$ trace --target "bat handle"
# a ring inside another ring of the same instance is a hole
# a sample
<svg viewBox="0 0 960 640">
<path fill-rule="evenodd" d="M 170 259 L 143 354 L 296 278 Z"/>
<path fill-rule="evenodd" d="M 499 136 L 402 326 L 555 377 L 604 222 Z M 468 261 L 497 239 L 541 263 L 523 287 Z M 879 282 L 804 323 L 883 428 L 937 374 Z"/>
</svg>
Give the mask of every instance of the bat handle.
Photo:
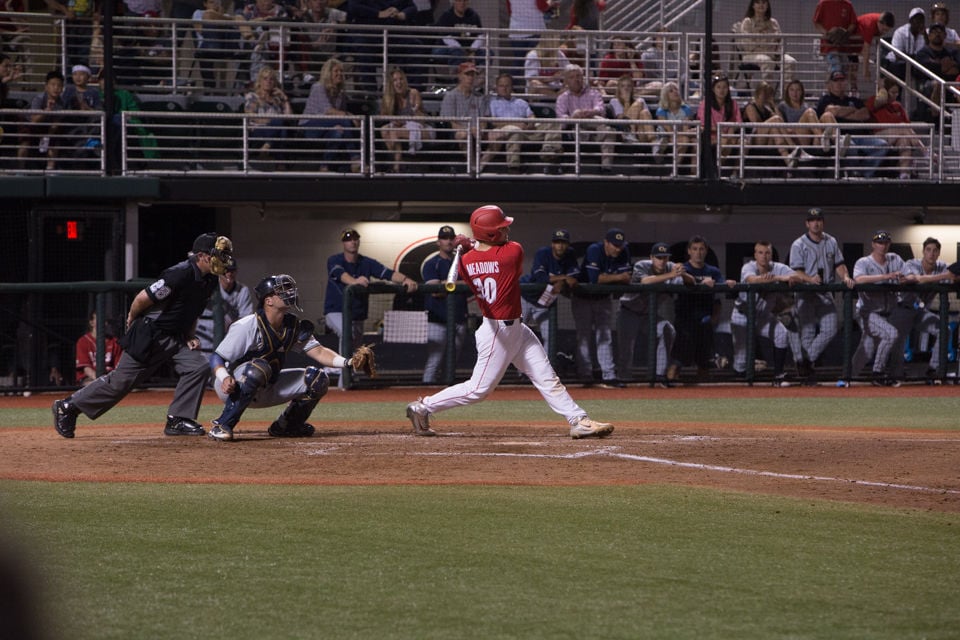
<svg viewBox="0 0 960 640">
<path fill-rule="evenodd" d="M 448 292 L 453 292 L 456 288 L 456 281 L 459 270 L 459 266 L 462 250 L 460 246 L 457 246 L 454 253 L 450 268 L 447 275 L 444 285 L 445 290 Z"/>
</svg>

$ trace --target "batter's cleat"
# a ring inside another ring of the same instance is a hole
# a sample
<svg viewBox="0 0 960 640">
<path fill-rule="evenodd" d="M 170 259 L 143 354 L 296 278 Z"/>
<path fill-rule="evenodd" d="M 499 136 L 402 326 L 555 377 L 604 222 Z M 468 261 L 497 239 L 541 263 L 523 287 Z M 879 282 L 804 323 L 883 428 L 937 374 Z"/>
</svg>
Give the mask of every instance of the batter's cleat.
<svg viewBox="0 0 960 640">
<path fill-rule="evenodd" d="M 227 425 L 220 425 L 217 421 L 213 421 L 212 426 L 207 435 L 213 439 L 223 441 L 232 441 L 234 438 L 232 428 Z"/>
<path fill-rule="evenodd" d="M 272 423 L 268 429 L 268 434 L 273 437 L 299 438 L 310 437 L 314 434 L 315 428 L 311 425 L 305 422 L 299 425 L 291 425 L 279 420 Z"/>
<path fill-rule="evenodd" d="M 166 425 L 164 429 L 164 434 L 168 436 L 178 436 L 182 435 L 193 436 L 201 436 L 205 434 L 205 431 L 201 425 L 195 421 L 191 419 L 173 416 L 168 415 Z"/>
<path fill-rule="evenodd" d="M 418 436 L 431 437 L 437 435 L 435 431 L 430 428 L 429 421 L 429 412 L 420 400 L 408 404 L 406 411 L 406 415 L 410 420 L 414 430 L 414 434 Z"/>
<path fill-rule="evenodd" d="M 55 401 L 52 406 L 52 410 L 55 428 L 58 434 L 65 438 L 74 438 L 76 425 L 76 420 L 79 413 L 67 399 Z"/>
<path fill-rule="evenodd" d="M 589 437 L 606 437 L 613 433 L 614 427 L 612 424 L 599 422 L 593 420 L 585 416 L 580 418 L 577 424 L 571 427 L 570 432 L 571 438 L 578 439 Z"/>
</svg>

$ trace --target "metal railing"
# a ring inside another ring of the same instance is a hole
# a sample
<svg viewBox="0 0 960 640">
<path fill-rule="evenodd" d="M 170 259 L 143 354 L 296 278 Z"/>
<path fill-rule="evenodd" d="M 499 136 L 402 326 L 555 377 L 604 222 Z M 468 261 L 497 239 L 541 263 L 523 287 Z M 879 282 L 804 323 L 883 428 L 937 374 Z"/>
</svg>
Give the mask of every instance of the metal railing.
<svg viewBox="0 0 960 640">
<path fill-rule="evenodd" d="M 104 174 L 106 169 L 106 157 L 103 143 L 106 120 L 105 113 L 98 111 L 64 111 L 0 109 L 0 120 L 5 144 L 0 155 L 0 173 L 28 174 Z"/>
</svg>

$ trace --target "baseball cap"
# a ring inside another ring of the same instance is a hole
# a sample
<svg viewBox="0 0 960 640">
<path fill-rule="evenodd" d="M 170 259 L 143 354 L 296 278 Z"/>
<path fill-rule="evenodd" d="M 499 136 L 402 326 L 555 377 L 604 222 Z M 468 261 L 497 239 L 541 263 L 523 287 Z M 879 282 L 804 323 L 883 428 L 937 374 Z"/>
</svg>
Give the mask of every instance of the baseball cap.
<svg viewBox="0 0 960 640">
<path fill-rule="evenodd" d="M 361 236 L 354 228 L 350 227 L 343 229 L 340 236 L 340 240 L 343 241 L 353 240 L 355 239 L 359 240 Z"/>
<path fill-rule="evenodd" d="M 937 22 L 935 23 L 931 24 L 927 31 L 931 31 L 935 29 L 939 29 L 941 31 L 945 33 L 946 32 L 946 28 L 945 27 L 942 23 Z"/>
<path fill-rule="evenodd" d="M 204 253 L 211 254 L 215 248 L 218 235 L 216 232 L 210 232 L 199 235 L 194 241 L 191 249 L 195 253 Z"/>
<path fill-rule="evenodd" d="M 72 67 L 71 73 L 84 72 L 92 75 L 91 69 L 87 66 L 82 64 L 77 64 Z"/>
<path fill-rule="evenodd" d="M 622 247 L 626 243 L 625 232 L 619 228 L 611 228 L 606 232 L 605 239 L 616 247 Z"/>
<path fill-rule="evenodd" d="M 664 242 L 657 242 L 652 245 L 651 251 L 651 256 L 658 257 L 670 257 L 671 253 L 670 248 L 668 244 Z"/>
<path fill-rule="evenodd" d="M 551 240 L 553 242 L 562 241 L 570 244 L 571 238 L 569 231 L 565 229 L 558 229 L 553 232 Z"/>
<path fill-rule="evenodd" d="M 923 9 L 919 7 L 914 7 L 909 13 L 908 20 L 913 18 L 918 15 L 925 17 L 925 13 Z"/>
<path fill-rule="evenodd" d="M 227 265 L 226 270 L 229 272 L 236 271 L 237 269 L 237 263 L 235 259 L 234 259 Z"/>
<path fill-rule="evenodd" d="M 451 239 L 456 237 L 456 233 L 452 226 L 444 225 L 439 228 L 437 239 Z"/>
<path fill-rule="evenodd" d="M 806 218 L 807 221 L 814 220 L 824 220 L 824 215 L 822 209 L 816 207 L 808 210 Z"/>
<path fill-rule="evenodd" d="M 846 74 L 841 71 L 835 71 L 830 74 L 829 79 L 832 81 L 843 80 L 847 78 Z"/>
<path fill-rule="evenodd" d="M 884 243 L 888 243 L 892 240 L 890 235 L 887 231 L 883 230 L 879 230 L 874 232 L 872 239 L 873 242 Z"/>
<path fill-rule="evenodd" d="M 458 73 L 467 73 L 472 72 L 476 73 L 477 69 L 475 63 L 468 61 L 459 64 L 458 69 Z"/>
</svg>

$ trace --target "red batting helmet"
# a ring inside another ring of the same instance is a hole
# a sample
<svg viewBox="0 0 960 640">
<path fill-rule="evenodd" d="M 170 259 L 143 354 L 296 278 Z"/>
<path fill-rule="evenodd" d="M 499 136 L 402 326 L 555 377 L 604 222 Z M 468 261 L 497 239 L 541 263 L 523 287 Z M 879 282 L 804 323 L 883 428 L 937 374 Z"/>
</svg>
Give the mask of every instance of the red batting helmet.
<svg viewBox="0 0 960 640">
<path fill-rule="evenodd" d="M 493 205 L 485 205 L 475 210 L 472 214 L 470 220 L 470 226 L 473 234 L 476 239 L 484 242 L 496 242 L 501 236 L 501 230 L 509 226 L 513 223 L 513 218 L 506 216 L 500 207 Z"/>
</svg>

